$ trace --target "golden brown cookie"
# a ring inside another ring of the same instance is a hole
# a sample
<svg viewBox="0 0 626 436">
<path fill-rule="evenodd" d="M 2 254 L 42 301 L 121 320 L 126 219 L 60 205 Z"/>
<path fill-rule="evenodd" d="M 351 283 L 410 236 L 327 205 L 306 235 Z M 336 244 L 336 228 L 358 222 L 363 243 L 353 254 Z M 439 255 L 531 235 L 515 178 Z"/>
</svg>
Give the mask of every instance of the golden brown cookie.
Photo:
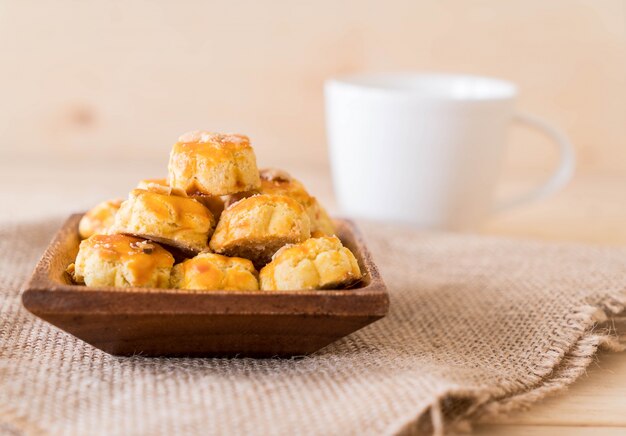
<svg viewBox="0 0 626 436">
<path fill-rule="evenodd" d="M 309 217 L 311 222 L 311 234 L 334 236 L 335 231 L 331 220 L 324 208 L 318 203 L 317 199 L 309 194 L 301 182 L 294 178 L 286 172 L 281 170 L 268 168 L 260 170 L 261 186 L 260 190 L 262 194 L 281 195 L 286 195 L 296 200 L 303 206 Z"/>
<path fill-rule="evenodd" d="M 168 181 L 171 186 L 185 191 L 189 196 L 204 195 L 213 197 L 257 189 L 260 185 L 256 159 L 248 138 L 243 135 L 214 133 L 203 131 L 195 131 L 182 135 L 171 151 L 168 169 Z"/>
<path fill-rule="evenodd" d="M 112 231 L 137 236 L 175 247 L 190 253 L 196 253 L 206 249 L 208 240 L 213 231 L 215 222 L 211 212 L 205 207 L 194 199 L 173 195 L 168 195 L 141 189 L 134 189 L 129 195 L 129 199 L 123 202 L 117 214 Z"/>
<path fill-rule="evenodd" d="M 335 236 L 327 237 L 311 238 L 302 243 L 284 247 L 275 254 L 271 262 L 260 271 L 260 282 L 262 290 L 328 289 L 345 287 L 359 280 L 362 276 L 357 260 L 351 251 L 342 245 L 341 241 Z"/>
<path fill-rule="evenodd" d="M 257 271 L 250 260 L 236 257 L 229 257 L 213 253 L 203 252 L 174 266 L 170 281 L 172 288 L 183 289 L 214 290 L 229 290 L 250 291 L 259 290 L 258 277 Z"/>
<path fill-rule="evenodd" d="M 209 244 L 211 249 L 217 253 L 251 259 L 256 266 L 265 264 L 278 249 L 286 244 L 301 242 L 310 237 L 310 222 L 308 216 L 301 205 L 296 201 L 289 197 L 277 195 L 256 195 L 242 200 L 233 204 L 224 211 Z"/>
<path fill-rule="evenodd" d="M 169 187 L 166 178 L 161 178 L 157 179 L 146 179 L 140 180 L 135 189 L 154 190 L 160 192 L 165 186 L 165 188 Z"/>
<path fill-rule="evenodd" d="M 118 199 L 104 201 L 98 204 L 83 215 L 79 223 L 79 233 L 81 238 L 85 239 L 95 234 L 106 233 L 113 224 L 115 219 L 115 216 L 121 205 L 123 200 Z"/>
<path fill-rule="evenodd" d="M 156 243 L 139 238 L 118 234 L 110 235 L 94 235 L 82 241 L 79 250 L 74 266 L 73 277 L 77 283 L 83 283 L 89 286 L 141 287 L 149 287 L 164 288 L 168 287 L 171 269 L 174 263 L 174 258 L 169 252 Z"/>
<path fill-rule="evenodd" d="M 137 186 L 137 189 L 142 189 L 169 195 L 174 195 L 187 197 L 186 192 L 181 190 L 170 187 L 166 179 L 144 179 L 146 180 L 141 180 Z M 224 200 L 220 196 L 212 197 L 204 195 L 189 197 L 198 201 L 210 210 L 217 222 L 224 208 Z"/>
<path fill-rule="evenodd" d="M 319 203 L 316 198 L 309 194 L 302 183 L 285 171 L 271 168 L 260 169 L 261 187 L 257 190 L 238 193 L 223 197 L 225 207 L 226 207 L 244 198 L 259 194 L 284 195 L 292 198 L 299 202 L 304 208 L 310 218 L 312 235 L 321 236 L 330 236 L 335 234 L 334 226 L 326 211 Z"/>
</svg>

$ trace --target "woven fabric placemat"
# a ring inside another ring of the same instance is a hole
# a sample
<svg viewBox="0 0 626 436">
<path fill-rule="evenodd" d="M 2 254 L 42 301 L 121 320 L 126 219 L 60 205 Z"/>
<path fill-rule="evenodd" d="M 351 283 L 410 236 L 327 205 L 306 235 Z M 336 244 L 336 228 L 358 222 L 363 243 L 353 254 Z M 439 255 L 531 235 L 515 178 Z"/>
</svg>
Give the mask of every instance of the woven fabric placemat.
<svg viewBox="0 0 626 436">
<path fill-rule="evenodd" d="M 0 225 L 0 434 L 151 434 L 304 434 L 321 435 L 360 434 L 441 433 L 465 428 L 479 418 L 522 408 L 552 392 L 560 390 L 583 374 L 598 348 L 623 349 L 613 332 L 596 325 L 608 316 L 622 312 L 626 302 L 626 249 L 510 240 L 467 235 L 421 233 L 393 226 L 361 226 L 391 293 L 390 315 L 308 357 L 291 359 L 127 358 L 110 356 L 30 315 L 20 304 L 20 289 L 61 220 L 41 222 Z"/>
</svg>

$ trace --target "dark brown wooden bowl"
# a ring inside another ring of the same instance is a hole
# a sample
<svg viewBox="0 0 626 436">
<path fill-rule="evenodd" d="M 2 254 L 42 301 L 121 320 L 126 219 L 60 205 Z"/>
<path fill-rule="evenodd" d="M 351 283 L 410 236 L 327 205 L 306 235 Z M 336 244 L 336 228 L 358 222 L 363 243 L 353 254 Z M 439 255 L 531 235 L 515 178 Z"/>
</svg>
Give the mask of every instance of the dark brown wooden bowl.
<svg viewBox="0 0 626 436">
<path fill-rule="evenodd" d="M 82 214 L 71 215 L 56 235 L 38 263 L 22 294 L 22 302 L 30 312 L 82 340 L 108 353 L 116 355 L 175 356 L 242 356 L 261 357 L 307 355 L 385 316 L 389 305 L 387 289 L 359 233 L 351 221 L 336 219 L 337 234 L 344 244 L 353 251 L 365 276 L 354 288 L 341 290 L 312 290 L 240 292 L 232 291 L 194 291 L 169 289 L 86 287 L 72 284 L 64 270 L 76 257 L 80 240 L 77 229 Z"/>
</svg>

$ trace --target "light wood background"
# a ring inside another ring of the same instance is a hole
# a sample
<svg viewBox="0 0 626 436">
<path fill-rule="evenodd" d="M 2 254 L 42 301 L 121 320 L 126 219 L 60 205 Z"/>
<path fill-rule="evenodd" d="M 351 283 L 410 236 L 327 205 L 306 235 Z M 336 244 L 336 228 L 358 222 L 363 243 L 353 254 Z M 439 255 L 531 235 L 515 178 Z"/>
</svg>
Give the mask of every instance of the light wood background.
<svg viewBox="0 0 626 436">
<path fill-rule="evenodd" d="M 181 132 L 199 128 L 247 133 L 253 140 L 261 161 L 271 163 L 292 157 L 324 166 L 326 159 L 323 114 L 322 82 L 329 76 L 359 71 L 415 70 L 460 72 L 498 76 L 519 82 L 522 92 L 520 107 L 549 119 L 567 131 L 578 149 L 582 169 L 626 171 L 626 3 L 622 0 L 387 0 L 320 0 L 313 2 L 273 1 L 69 1 L 3 0 L 0 4 L 0 130 L 3 141 L 0 158 L 59 157 L 66 159 L 159 159 Z M 509 165 L 516 168 L 548 169 L 554 156 L 541 138 L 517 130 L 513 131 Z"/>
<path fill-rule="evenodd" d="M 327 162 L 323 120 L 322 82 L 331 75 L 362 71 L 408 70 L 461 72 L 497 76 L 518 82 L 522 91 L 520 107 L 554 122 L 566 131 L 577 149 L 580 166 L 571 184 L 553 198 L 491 217 L 481 231 L 489 234 L 626 245 L 626 0 L 420 0 L 290 2 L 285 0 L 262 2 L 127 1 L 0 1 L 0 219 L 32 219 L 53 214 L 61 216 L 87 208 L 102 199 L 125 195 L 139 179 L 164 175 L 169 147 L 181 132 L 199 128 L 246 133 L 251 136 L 261 165 L 282 165 L 301 178 L 331 211 L 336 213 Z M 626 355 L 602 355 L 584 378 L 566 392 L 539 404 L 529 411 L 480 425 L 477 430 L 480 435 L 515 434 L 626 434 Z M 500 195 L 521 191 L 548 173 L 556 157 L 543 138 L 514 128 Z"/>
</svg>

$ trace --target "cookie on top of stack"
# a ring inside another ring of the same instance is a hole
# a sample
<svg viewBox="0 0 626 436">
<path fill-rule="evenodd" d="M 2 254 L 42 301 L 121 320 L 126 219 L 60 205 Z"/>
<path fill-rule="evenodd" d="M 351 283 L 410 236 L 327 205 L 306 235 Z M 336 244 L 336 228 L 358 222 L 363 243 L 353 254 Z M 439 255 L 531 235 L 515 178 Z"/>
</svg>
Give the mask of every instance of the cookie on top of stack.
<svg viewBox="0 0 626 436">
<path fill-rule="evenodd" d="M 334 235 L 333 223 L 322 206 L 306 190 L 302 184 L 285 171 L 273 169 L 257 169 L 256 158 L 248 138 L 243 135 L 194 131 L 182 135 L 172 149 L 168 166 L 168 178 L 143 180 L 130 193 L 126 201 L 112 200 L 101 203 L 85 214 L 79 224 L 79 234 L 82 239 L 76 261 L 68 266 L 68 271 L 75 283 L 91 286 L 148 287 L 204 290 L 265 291 L 341 288 L 359 281 L 362 275 L 353 253 Z"/>
</svg>

